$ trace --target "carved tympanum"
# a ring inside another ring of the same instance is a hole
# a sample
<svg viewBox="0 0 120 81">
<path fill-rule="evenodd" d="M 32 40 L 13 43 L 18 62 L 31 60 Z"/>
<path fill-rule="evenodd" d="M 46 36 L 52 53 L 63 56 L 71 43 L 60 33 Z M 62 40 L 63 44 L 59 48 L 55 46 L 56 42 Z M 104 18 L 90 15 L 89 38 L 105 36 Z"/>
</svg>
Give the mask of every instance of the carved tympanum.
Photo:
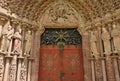
<svg viewBox="0 0 120 81">
<path fill-rule="evenodd" d="M 53 25 L 62 27 L 63 26 L 74 26 L 78 25 L 78 19 L 79 15 L 78 17 L 77 13 L 74 8 L 70 7 L 72 6 L 66 1 L 64 0 L 60 0 L 55 2 L 54 3 L 45 13 L 43 24 L 45 25 L 52 26 Z"/>
</svg>

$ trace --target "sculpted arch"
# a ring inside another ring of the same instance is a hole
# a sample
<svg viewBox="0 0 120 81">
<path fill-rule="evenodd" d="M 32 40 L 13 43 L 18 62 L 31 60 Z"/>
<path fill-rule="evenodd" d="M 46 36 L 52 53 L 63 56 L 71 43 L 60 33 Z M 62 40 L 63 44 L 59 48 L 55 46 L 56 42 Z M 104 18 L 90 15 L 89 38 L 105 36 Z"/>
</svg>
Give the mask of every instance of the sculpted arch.
<svg viewBox="0 0 120 81">
<path fill-rule="evenodd" d="M 42 11 L 44 11 L 43 15 L 39 16 L 41 17 L 40 22 L 39 20 L 40 26 L 38 31 L 41 35 L 41 32 L 44 32 L 44 28 L 78 28 L 79 33 L 80 32 L 83 31 L 84 23 L 85 22 L 83 18 L 82 20 L 82 18 L 79 11 L 78 11 L 72 6 L 75 5 L 71 3 L 66 0 L 60 0 L 52 2 Z"/>
</svg>

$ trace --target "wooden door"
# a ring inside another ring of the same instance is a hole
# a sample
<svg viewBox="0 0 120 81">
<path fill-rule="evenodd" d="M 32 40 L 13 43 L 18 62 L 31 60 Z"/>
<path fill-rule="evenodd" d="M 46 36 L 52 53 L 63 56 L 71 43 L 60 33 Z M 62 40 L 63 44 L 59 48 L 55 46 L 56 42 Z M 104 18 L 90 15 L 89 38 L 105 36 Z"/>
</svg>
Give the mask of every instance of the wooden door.
<svg viewBox="0 0 120 81">
<path fill-rule="evenodd" d="M 53 45 L 49 44 L 44 44 L 42 43 L 40 47 L 40 62 L 39 77 L 39 81 L 84 81 L 83 78 L 84 74 L 83 76 L 83 61 L 82 50 L 82 46 L 81 44 L 75 45 L 71 43 L 71 45 L 67 45 L 66 43 L 62 42 L 62 44 L 57 43 Z"/>
</svg>

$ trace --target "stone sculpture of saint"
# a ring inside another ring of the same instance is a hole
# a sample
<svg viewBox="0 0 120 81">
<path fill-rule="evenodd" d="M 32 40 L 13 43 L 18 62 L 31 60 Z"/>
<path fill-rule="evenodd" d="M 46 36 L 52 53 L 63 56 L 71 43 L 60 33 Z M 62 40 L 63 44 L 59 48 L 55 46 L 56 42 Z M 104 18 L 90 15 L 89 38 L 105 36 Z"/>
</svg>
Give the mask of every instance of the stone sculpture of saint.
<svg viewBox="0 0 120 81">
<path fill-rule="evenodd" d="M 21 29 L 17 29 L 16 32 L 15 31 L 13 38 L 14 36 L 14 42 L 13 53 L 15 53 L 20 54 L 21 50 Z"/>
<path fill-rule="evenodd" d="M 3 29 L 2 34 L 1 49 L 2 52 L 7 52 L 8 50 L 9 45 L 14 33 L 14 28 L 13 30 L 12 26 L 9 25 L 7 28 L 8 29 Z"/>
<path fill-rule="evenodd" d="M 97 59 L 99 57 L 99 53 L 98 52 L 96 42 L 97 44 L 97 39 L 93 32 L 91 32 L 90 43 L 90 44 L 92 55 L 96 57 Z"/>
<path fill-rule="evenodd" d="M 120 43 L 119 45 L 120 41 L 120 31 L 118 27 L 117 28 L 116 24 L 113 24 L 113 28 L 111 32 L 111 35 L 113 39 L 114 49 L 114 53 L 118 53 L 119 50 L 120 52 Z"/>
<path fill-rule="evenodd" d="M 109 55 L 111 54 L 111 50 L 110 39 L 111 39 L 110 36 L 109 32 L 105 29 L 107 28 L 102 28 L 102 35 L 101 36 L 103 41 L 104 49 L 104 54 Z"/>
<path fill-rule="evenodd" d="M 31 40 L 32 38 L 31 31 L 27 31 L 27 32 L 25 36 L 25 54 L 29 54 L 31 49 Z"/>
</svg>

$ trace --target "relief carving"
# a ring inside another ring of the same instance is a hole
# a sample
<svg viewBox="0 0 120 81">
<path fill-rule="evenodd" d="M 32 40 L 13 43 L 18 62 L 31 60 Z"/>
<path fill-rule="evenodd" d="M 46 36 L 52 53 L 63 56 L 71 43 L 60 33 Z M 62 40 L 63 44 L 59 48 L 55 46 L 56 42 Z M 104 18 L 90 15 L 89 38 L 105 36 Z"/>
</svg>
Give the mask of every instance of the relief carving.
<svg viewBox="0 0 120 81">
<path fill-rule="evenodd" d="M 60 26 L 74 26 L 78 25 L 78 16 L 75 14 L 77 13 L 71 6 L 67 1 L 60 0 L 56 2 L 45 12 L 45 14 L 44 18 L 45 16 L 44 25 L 49 25 L 49 26 L 53 25 Z"/>
<path fill-rule="evenodd" d="M 27 76 L 27 70 L 25 65 L 23 64 L 21 68 L 20 77 L 20 81 L 26 81 L 26 76 L 27 78 L 26 74 Z"/>
<path fill-rule="evenodd" d="M 105 29 L 107 28 L 102 28 L 102 35 L 101 36 L 103 41 L 104 49 L 104 54 L 109 55 L 111 54 L 111 50 L 110 39 L 111 39 L 110 36 L 109 32 Z"/>
<path fill-rule="evenodd" d="M 9 81 L 15 81 L 16 77 L 17 67 L 17 55 L 14 55 L 12 60 L 11 63 L 9 73 Z"/>
<path fill-rule="evenodd" d="M 102 65 L 101 61 L 97 60 L 95 62 L 95 69 L 96 77 L 96 81 L 103 81 L 103 76 L 102 69 Z"/>
</svg>

